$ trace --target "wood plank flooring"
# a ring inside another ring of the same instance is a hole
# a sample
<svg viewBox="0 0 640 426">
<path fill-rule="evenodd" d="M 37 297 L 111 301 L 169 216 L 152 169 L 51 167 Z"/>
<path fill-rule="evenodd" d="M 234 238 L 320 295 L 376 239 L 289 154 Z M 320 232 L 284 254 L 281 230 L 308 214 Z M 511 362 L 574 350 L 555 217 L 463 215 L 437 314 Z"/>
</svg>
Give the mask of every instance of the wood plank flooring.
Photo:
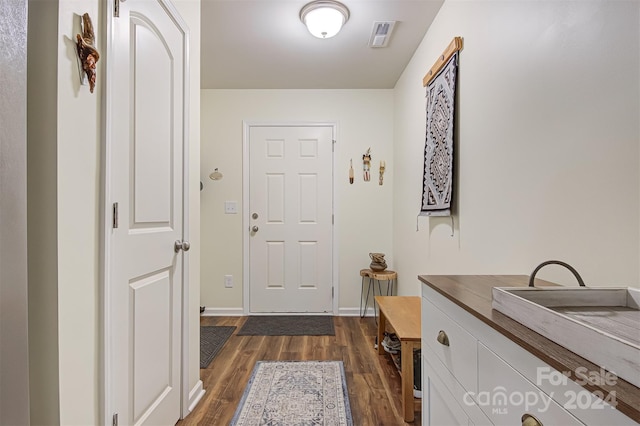
<svg viewBox="0 0 640 426">
<path fill-rule="evenodd" d="M 388 355 L 378 355 L 373 347 L 377 329 L 373 318 L 345 317 L 334 317 L 335 336 L 237 336 L 236 334 L 248 317 L 201 317 L 201 325 L 237 326 L 236 331 L 208 367 L 200 372 L 206 393 L 194 411 L 185 419 L 179 422 L 179 426 L 198 425 L 228 425 L 232 418 L 239 403 L 256 361 L 261 360 L 343 360 L 352 415 L 355 426 L 383 426 L 406 425 L 402 418 L 400 376 Z M 421 426 L 420 412 L 416 412 L 416 420 L 411 424 Z"/>
</svg>

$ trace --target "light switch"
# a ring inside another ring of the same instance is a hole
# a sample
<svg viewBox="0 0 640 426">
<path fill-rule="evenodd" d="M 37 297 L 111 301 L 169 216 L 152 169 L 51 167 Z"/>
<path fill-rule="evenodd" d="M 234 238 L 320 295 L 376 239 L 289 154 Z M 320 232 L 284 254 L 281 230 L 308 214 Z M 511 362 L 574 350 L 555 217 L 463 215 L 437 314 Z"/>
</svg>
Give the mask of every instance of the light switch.
<svg viewBox="0 0 640 426">
<path fill-rule="evenodd" d="M 238 210 L 237 209 L 237 202 L 235 201 L 225 201 L 224 206 L 225 210 L 225 214 L 237 214 Z"/>
</svg>

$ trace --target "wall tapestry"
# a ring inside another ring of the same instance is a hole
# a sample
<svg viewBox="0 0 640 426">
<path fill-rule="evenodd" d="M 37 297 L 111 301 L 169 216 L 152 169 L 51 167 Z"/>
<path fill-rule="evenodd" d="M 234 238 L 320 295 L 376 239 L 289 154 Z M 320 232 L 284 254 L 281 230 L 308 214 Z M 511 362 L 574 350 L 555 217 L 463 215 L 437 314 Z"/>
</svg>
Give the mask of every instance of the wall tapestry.
<svg viewBox="0 0 640 426">
<path fill-rule="evenodd" d="M 431 216 L 450 216 L 453 187 L 454 132 L 455 95 L 459 46 L 448 55 L 442 55 L 440 59 L 444 66 L 438 63 L 432 69 L 425 77 L 426 82 L 426 135 L 424 155 L 423 189 L 421 209 L 420 215 Z"/>
</svg>

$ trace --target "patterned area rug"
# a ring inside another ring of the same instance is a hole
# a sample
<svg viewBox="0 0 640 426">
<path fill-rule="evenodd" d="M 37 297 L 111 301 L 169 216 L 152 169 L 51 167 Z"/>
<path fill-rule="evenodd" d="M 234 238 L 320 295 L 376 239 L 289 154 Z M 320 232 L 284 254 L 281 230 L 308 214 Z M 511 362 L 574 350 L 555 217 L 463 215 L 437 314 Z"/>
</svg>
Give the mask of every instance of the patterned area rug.
<svg viewBox="0 0 640 426">
<path fill-rule="evenodd" d="M 231 424 L 235 426 L 263 425 L 276 426 L 353 426 L 342 361 L 258 361 L 256 365 Z"/>
<path fill-rule="evenodd" d="M 227 340 L 233 333 L 236 328 L 235 326 L 200 326 L 200 369 L 207 368 L 213 359 L 223 347 Z"/>
<path fill-rule="evenodd" d="M 248 335 L 279 336 L 322 335 L 335 335 L 334 325 L 332 316 L 250 316 L 236 335 Z"/>
</svg>

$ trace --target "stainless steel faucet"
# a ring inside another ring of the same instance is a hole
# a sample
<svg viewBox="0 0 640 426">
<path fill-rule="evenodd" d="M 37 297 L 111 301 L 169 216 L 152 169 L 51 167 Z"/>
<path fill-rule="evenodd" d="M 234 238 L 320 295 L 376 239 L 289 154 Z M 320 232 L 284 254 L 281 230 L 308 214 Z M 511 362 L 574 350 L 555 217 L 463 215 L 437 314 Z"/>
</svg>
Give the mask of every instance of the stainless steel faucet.
<svg viewBox="0 0 640 426">
<path fill-rule="evenodd" d="M 534 287 L 535 276 L 540 269 L 544 266 L 550 264 L 557 264 L 565 267 L 571 271 L 578 281 L 579 285 L 583 287 L 586 287 L 583 280 L 575 268 L 564 262 L 556 260 L 550 260 L 543 262 L 536 267 L 530 275 L 529 280 L 528 287 Z"/>
</svg>

